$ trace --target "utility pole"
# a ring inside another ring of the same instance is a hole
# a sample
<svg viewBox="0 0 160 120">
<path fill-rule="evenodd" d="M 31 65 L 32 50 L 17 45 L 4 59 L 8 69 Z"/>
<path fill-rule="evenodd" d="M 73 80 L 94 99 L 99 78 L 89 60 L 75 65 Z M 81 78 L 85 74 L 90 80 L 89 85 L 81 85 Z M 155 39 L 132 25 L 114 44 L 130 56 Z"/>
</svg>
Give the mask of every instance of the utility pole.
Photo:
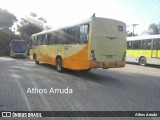
<svg viewBox="0 0 160 120">
<path fill-rule="evenodd" d="M 134 27 L 135 27 L 139 24 L 132 24 L 133 27 L 132 36 L 134 36 Z"/>
</svg>

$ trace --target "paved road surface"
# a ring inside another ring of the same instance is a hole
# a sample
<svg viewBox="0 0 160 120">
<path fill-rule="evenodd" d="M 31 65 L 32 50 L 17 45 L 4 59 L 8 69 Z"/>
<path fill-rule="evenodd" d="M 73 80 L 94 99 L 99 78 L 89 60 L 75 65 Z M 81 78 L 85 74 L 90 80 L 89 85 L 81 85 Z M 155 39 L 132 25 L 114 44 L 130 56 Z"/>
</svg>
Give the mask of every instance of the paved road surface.
<svg viewBox="0 0 160 120">
<path fill-rule="evenodd" d="M 34 62 L 27 59 L 14 59 L 7 57 L 0 57 L 0 110 L 3 111 L 68 111 L 138 111 L 160 111 L 160 68 L 151 66 L 146 67 L 133 64 L 127 64 L 125 68 L 111 69 L 106 70 L 100 69 L 94 69 L 87 73 L 80 72 L 67 70 L 63 73 L 58 73 L 53 66 L 44 64 L 36 65 Z M 60 90 L 67 89 L 74 93 L 67 94 L 53 93 L 49 93 L 51 88 Z M 26 93 L 31 89 L 36 89 L 40 90 L 39 93 L 34 93 L 36 91 L 32 90 L 33 93 Z M 157 119 L 155 118 L 146 118 L 149 119 Z"/>
</svg>

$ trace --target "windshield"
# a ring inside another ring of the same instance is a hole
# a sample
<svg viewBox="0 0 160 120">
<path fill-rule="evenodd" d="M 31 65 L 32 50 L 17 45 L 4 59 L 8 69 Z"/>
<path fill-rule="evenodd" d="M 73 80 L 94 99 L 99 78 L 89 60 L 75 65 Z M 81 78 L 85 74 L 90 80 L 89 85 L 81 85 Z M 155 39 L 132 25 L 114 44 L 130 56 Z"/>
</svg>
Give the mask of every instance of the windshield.
<svg viewBox="0 0 160 120">
<path fill-rule="evenodd" d="M 28 45 L 26 41 L 12 41 L 11 44 L 11 49 L 15 52 L 19 53 L 23 53 L 27 51 L 28 47 Z"/>
</svg>

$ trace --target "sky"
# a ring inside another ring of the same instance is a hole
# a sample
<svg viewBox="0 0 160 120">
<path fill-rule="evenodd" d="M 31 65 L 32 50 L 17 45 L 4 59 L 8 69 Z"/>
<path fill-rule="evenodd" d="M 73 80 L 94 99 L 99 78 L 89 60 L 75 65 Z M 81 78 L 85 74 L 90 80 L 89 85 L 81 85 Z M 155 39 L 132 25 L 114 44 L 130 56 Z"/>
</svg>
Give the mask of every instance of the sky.
<svg viewBox="0 0 160 120">
<path fill-rule="evenodd" d="M 114 19 L 119 20 L 125 22 L 127 26 L 127 30 L 132 31 L 132 24 L 138 24 L 135 28 L 135 33 L 140 35 L 142 31 L 147 30 L 150 23 L 154 23 L 158 24 L 160 21 L 160 13 L 159 15 L 160 7 L 160 0 L 1 0 L 0 3 L 0 8 L 5 9 L 12 13 L 19 18 L 23 17 L 25 15 L 29 15 L 29 13 L 34 12 L 40 17 L 42 17 L 46 19 L 47 20 L 47 24 L 53 27 L 53 28 L 62 27 L 74 24 L 89 18 L 93 15 L 94 12 L 97 17 L 102 17 Z"/>
</svg>

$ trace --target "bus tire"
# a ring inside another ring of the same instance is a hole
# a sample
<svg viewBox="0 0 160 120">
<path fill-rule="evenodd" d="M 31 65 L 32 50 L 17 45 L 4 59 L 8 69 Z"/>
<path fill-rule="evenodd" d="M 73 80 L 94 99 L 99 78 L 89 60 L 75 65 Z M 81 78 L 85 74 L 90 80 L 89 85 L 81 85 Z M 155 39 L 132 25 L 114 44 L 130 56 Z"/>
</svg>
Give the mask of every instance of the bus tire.
<svg viewBox="0 0 160 120">
<path fill-rule="evenodd" d="M 63 72 L 63 68 L 62 61 L 61 57 L 57 57 L 56 62 L 56 70 L 59 72 Z"/>
<path fill-rule="evenodd" d="M 37 58 L 35 54 L 33 55 L 33 59 L 35 62 L 35 64 L 39 64 L 39 61 L 37 61 Z"/>
<path fill-rule="evenodd" d="M 144 57 L 140 57 L 139 61 L 139 65 L 145 66 L 146 64 L 146 58 Z"/>
</svg>

